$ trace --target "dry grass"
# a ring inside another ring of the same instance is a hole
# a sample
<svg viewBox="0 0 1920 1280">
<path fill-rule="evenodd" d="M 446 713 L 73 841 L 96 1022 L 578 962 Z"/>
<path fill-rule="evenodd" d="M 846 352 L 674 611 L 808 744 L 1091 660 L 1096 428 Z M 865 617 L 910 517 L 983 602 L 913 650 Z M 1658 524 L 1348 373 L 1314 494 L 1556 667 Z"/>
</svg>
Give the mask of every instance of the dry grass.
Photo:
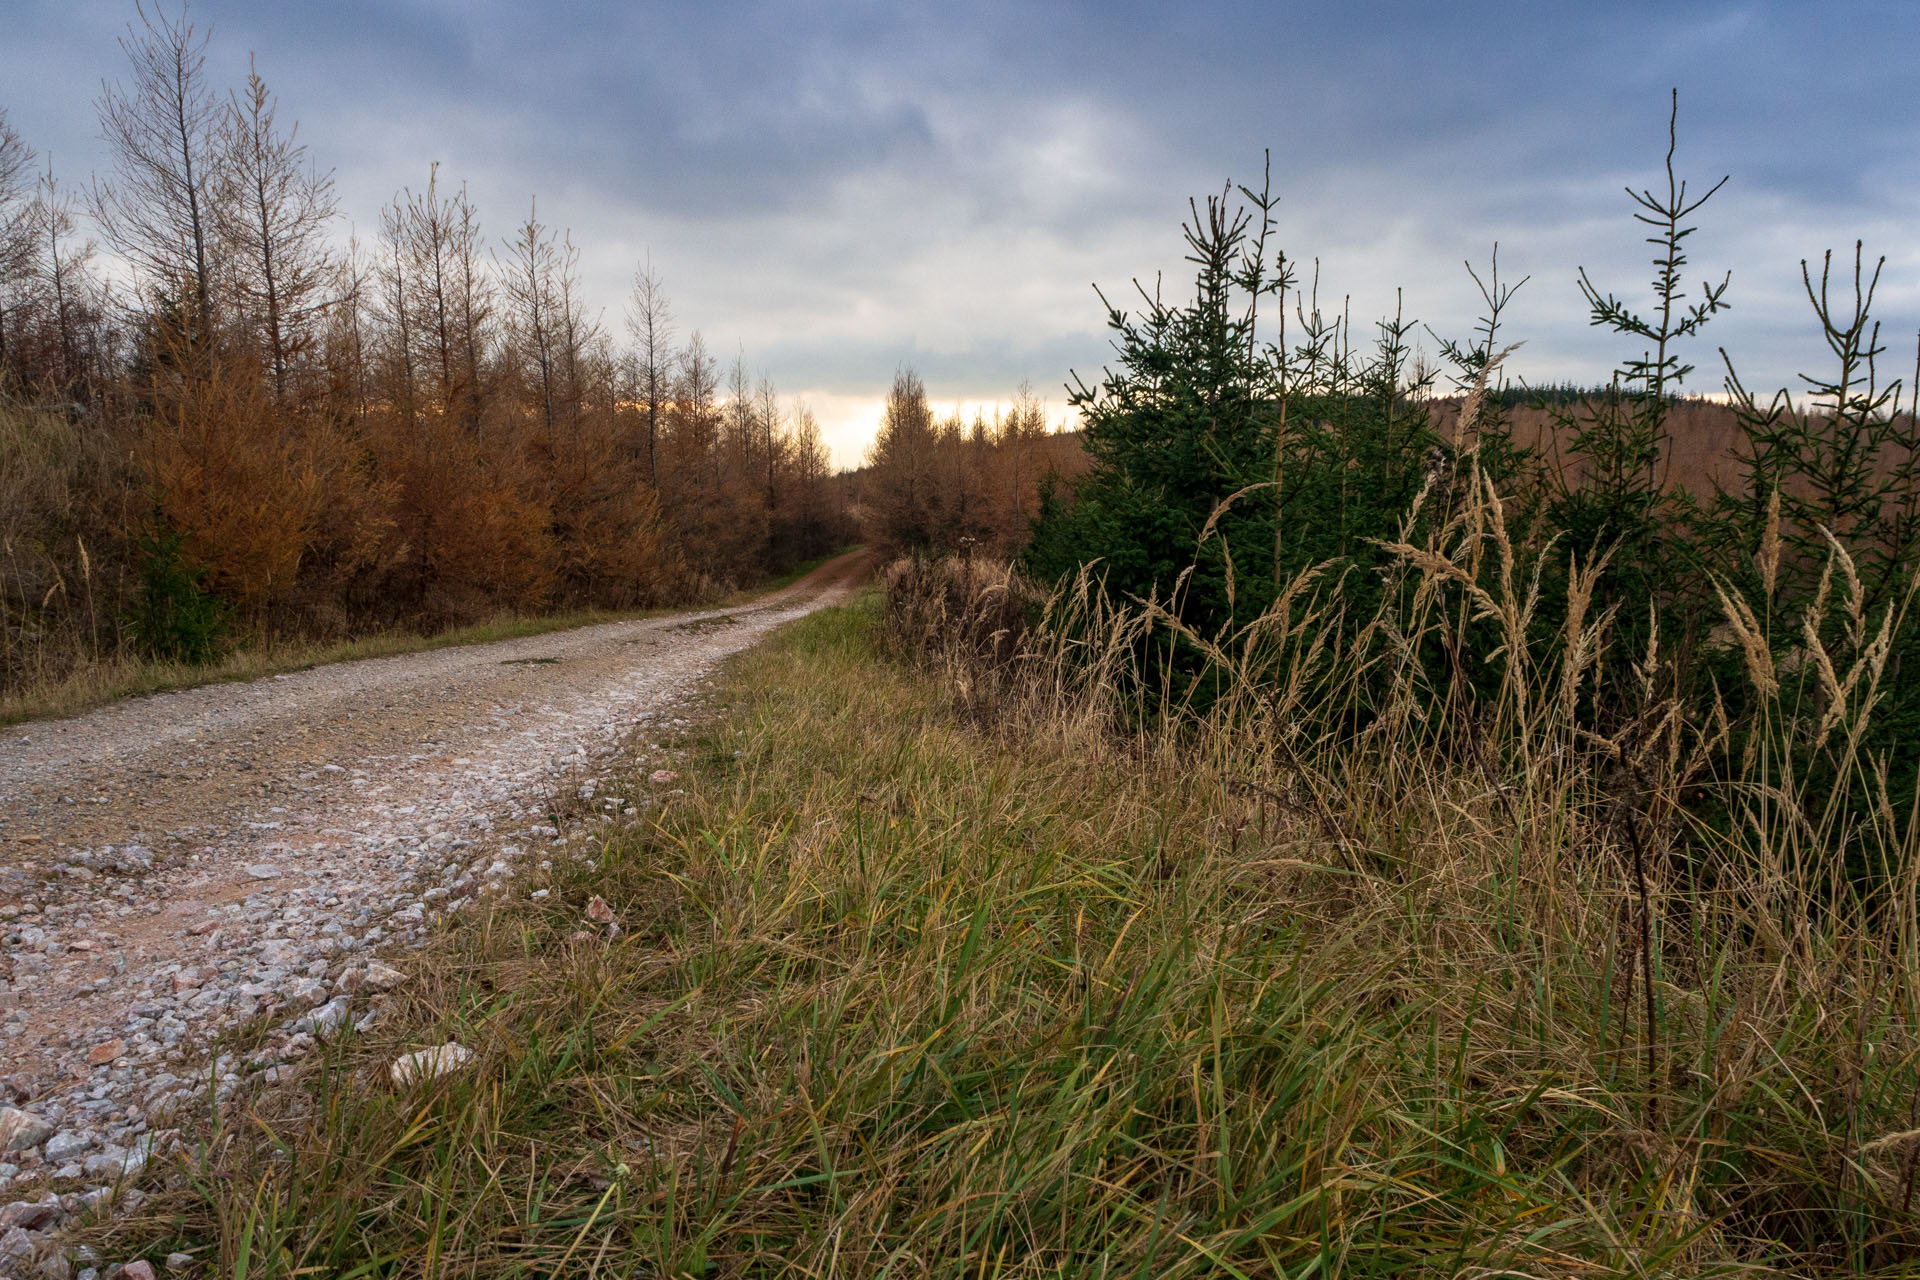
<svg viewBox="0 0 1920 1280">
<path fill-rule="evenodd" d="M 810 618 L 735 668 L 728 710 L 691 742 L 679 794 L 639 822 L 577 821 L 544 900 L 502 902 L 447 929 L 422 957 L 397 1015 L 196 1130 L 200 1154 L 151 1170 L 146 1215 L 115 1226 L 116 1248 L 192 1248 L 230 1275 L 1668 1275 L 1900 1273 L 1912 1263 L 1920 970 L 1912 815 L 1837 810 L 1763 770 L 1714 774 L 1715 716 L 1657 702 L 1608 740 L 1580 731 L 1574 712 L 1602 679 L 1591 640 L 1608 622 L 1578 610 L 1551 662 L 1520 646 L 1495 657 L 1497 693 L 1473 705 L 1434 695 L 1412 655 L 1435 628 L 1524 626 L 1534 602 L 1511 564 L 1497 505 L 1485 492 L 1432 542 L 1400 549 L 1410 590 L 1351 646 L 1327 625 L 1338 591 L 1310 574 L 1217 658 L 1222 696 L 1141 721 L 1126 694 L 1172 621 L 1162 609 L 1109 606 L 1083 582 L 994 666 L 997 627 L 923 625 L 943 607 L 1007 618 L 1014 579 L 944 594 L 910 631 L 931 667 L 883 660 L 878 598 Z M 1825 731 L 1839 768 L 1873 703 L 1872 618 L 1858 651 L 1825 654 L 1849 705 Z M 436 1086 L 372 1084 L 397 1052 L 453 1037 L 478 1052 L 475 1068 Z M 1880 860 L 1895 893 L 1853 900 L 1832 865 L 1839 848 Z M 1751 741 L 1754 759 L 1815 724 L 1780 706 Z M 1695 822 L 1680 786 L 1722 798 L 1725 827 Z M 612 941 L 583 914 L 598 894 L 623 926 Z"/>
</svg>

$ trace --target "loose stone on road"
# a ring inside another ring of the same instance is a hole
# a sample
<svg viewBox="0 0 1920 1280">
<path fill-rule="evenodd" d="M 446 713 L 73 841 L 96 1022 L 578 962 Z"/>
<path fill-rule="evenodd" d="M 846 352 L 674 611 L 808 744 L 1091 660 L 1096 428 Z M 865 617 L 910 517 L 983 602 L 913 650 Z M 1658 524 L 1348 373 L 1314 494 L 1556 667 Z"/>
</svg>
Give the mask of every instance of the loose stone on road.
<svg viewBox="0 0 1920 1280">
<path fill-rule="evenodd" d="M 167 1107 L 185 1096 L 230 1095 L 248 1070 L 273 1071 L 343 1025 L 368 1026 L 405 973 L 375 955 L 419 941 L 440 915 L 481 893 L 507 891 L 524 865 L 587 855 L 585 835 L 554 820 L 558 811 L 637 812 L 674 781 L 665 767 L 611 795 L 604 783 L 684 725 L 689 701 L 716 664 L 785 622 L 846 597 L 872 564 L 855 552 L 780 592 L 741 608 L 610 624 L 523 639 L 322 667 L 244 684 L 213 685 L 124 702 L 72 719 L 0 729 L 0 1202 L 43 1187 L 73 1193 L 143 1164 Z M 265 1014 L 273 1020 L 267 1047 L 243 1061 L 204 1052 L 219 1029 Z M 68 1193 L 50 1222 L 78 1205 Z"/>
</svg>

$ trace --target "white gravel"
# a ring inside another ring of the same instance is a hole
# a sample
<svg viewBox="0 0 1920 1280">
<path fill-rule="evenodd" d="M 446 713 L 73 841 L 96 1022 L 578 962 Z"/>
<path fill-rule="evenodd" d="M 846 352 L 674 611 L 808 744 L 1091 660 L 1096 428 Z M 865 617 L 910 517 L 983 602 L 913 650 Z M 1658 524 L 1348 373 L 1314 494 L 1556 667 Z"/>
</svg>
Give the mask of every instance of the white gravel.
<svg viewBox="0 0 1920 1280">
<path fill-rule="evenodd" d="M 780 625 L 845 596 L 866 562 L 850 556 L 753 607 L 591 627 L 566 633 L 324 667 L 245 684 L 216 685 L 130 701 L 70 720 L 0 729 L 0 1104 L 17 1104 L 19 1116 L 1 1112 L 0 1242 L 0 1274 L 52 1274 L 47 1231 L 105 1198 L 114 1178 L 146 1161 L 172 1106 L 185 1098 L 230 1097 L 250 1072 L 271 1078 L 328 1033 L 379 1018 L 382 994 L 406 979 L 375 953 L 419 943 L 438 917 L 483 893 L 508 893 L 527 862 L 587 855 L 585 813 L 636 812 L 672 786 L 672 770 L 610 788 L 608 774 L 637 778 L 662 739 L 686 724 L 684 712 L 715 664 Z M 246 1059 L 207 1060 L 207 1044 L 219 1029 L 266 1014 L 273 1022 L 268 1047 Z"/>
</svg>

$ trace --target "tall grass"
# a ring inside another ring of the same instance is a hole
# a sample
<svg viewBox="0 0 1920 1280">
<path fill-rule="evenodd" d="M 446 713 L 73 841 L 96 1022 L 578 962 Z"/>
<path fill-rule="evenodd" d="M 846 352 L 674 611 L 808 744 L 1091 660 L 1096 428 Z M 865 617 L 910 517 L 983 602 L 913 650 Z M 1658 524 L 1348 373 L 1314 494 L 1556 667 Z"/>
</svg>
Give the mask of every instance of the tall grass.
<svg viewBox="0 0 1920 1280">
<path fill-rule="evenodd" d="M 1900 1272 L 1914 1257 L 1913 1184 L 1919 1146 L 1912 813 L 1832 811 L 1763 767 L 1792 734 L 1823 735 L 1840 763 L 1873 774 L 1847 746 L 1873 707 L 1875 617 L 1847 617 L 1862 652 L 1832 666 L 1845 709 L 1772 704 L 1743 736 L 1716 711 L 1663 702 L 1651 674 L 1638 717 L 1604 737 L 1580 725 L 1596 683 L 1644 678 L 1598 665 L 1608 619 L 1571 600 L 1562 650 L 1484 646 L 1501 679 L 1436 686 L 1421 649 L 1473 626 L 1519 635 L 1537 590 L 1510 566 L 1498 499 L 1482 483 L 1432 538 L 1393 548 L 1404 581 L 1365 627 L 1327 625 L 1343 606 L 1337 578 L 1304 574 L 1228 648 L 1213 640 L 1214 696 L 1141 714 L 1136 700 L 1178 614 L 1163 603 L 1115 604 L 1083 578 L 1036 612 L 1015 577 L 973 565 L 894 570 L 881 597 L 811 618 L 735 669 L 724 710 L 689 742 L 671 789 L 635 778 L 608 790 L 658 802 L 643 818 L 601 821 L 572 804 L 551 870 L 439 936 L 385 1019 L 188 1131 L 190 1154 L 156 1167 L 146 1214 L 115 1225 L 116 1247 L 181 1248 L 245 1275 L 1573 1275 Z M 471 1071 L 395 1090 L 381 1074 L 396 1053 L 450 1038 L 478 1052 Z M 1868 897 L 1829 865 L 1839 843 L 1881 859 L 1888 888 Z M 584 913 L 597 894 L 622 926 L 612 939 Z"/>
<path fill-rule="evenodd" d="M 1259 616 L 1211 637 L 1183 624 L 1178 599 L 1115 602 L 1090 567 L 1048 597 L 1008 574 L 986 583 L 978 566 L 896 566 L 889 581 L 896 648 L 931 654 L 975 718 L 1106 737 L 1146 774 L 1177 774 L 1181 791 L 1201 791 L 1218 834 L 1194 868 L 1163 862 L 1160 874 L 1211 879 L 1224 926 L 1280 912 L 1314 935 L 1307 972 L 1357 982 L 1361 1009 L 1413 1020 L 1381 1035 L 1403 1060 L 1385 1069 L 1397 1103 L 1451 1096 L 1480 1132 L 1498 1133 L 1502 1161 L 1548 1216 L 1580 1205 L 1578 1237 L 1597 1230 L 1623 1250 L 1585 1265 L 1696 1268 L 1770 1261 L 1822 1267 L 1903 1265 L 1910 1255 L 1920 1117 L 1915 1035 L 1915 799 L 1888 787 L 1886 763 L 1861 748 L 1913 590 L 1870 613 L 1850 556 L 1833 542 L 1826 579 L 1803 617 L 1773 616 L 1778 523 L 1761 539 L 1759 600 L 1720 587 L 1727 641 L 1745 661 L 1738 719 L 1721 698 L 1689 706 L 1655 641 L 1628 670 L 1604 666 L 1613 615 L 1594 609 L 1601 563 L 1570 565 L 1556 644 L 1539 643 L 1540 575 L 1524 572 L 1498 495 L 1467 459 L 1465 502 L 1420 543 L 1389 542 L 1391 589 L 1374 617 L 1354 619 L 1330 565 L 1300 573 Z M 1410 1071 L 1413 1027 L 1433 1037 L 1426 1070 Z M 1175 653 L 1196 678 L 1170 679 Z M 1815 678 L 1786 680 L 1782 662 Z"/>
</svg>

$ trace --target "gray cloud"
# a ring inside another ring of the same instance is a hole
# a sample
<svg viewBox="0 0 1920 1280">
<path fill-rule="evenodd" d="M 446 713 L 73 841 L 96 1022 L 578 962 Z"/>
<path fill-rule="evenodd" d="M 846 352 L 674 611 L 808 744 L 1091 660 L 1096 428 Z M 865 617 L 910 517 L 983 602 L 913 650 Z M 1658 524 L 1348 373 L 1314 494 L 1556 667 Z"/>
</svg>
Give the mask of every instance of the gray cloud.
<svg viewBox="0 0 1920 1280">
<path fill-rule="evenodd" d="M 1814 359 L 1797 262 L 1860 237 L 1894 256 L 1883 293 L 1889 332 L 1911 332 L 1920 319 L 1912 220 L 1919 125 L 1906 81 L 1920 17 L 1907 3 L 1630 3 L 1607 5 L 1364 3 L 1345 5 L 1066 3 L 592 3 L 587 0 L 363 0 L 276 6 L 204 0 L 192 12 L 215 30 L 215 76 L 237 82 L 252 50 L 363 227 L 401 184 L 421 185 L 432 160 L 471 186 L 496 234 L 518 221 L 536 191 L 547 220 L 574 227 L 598 302 L 616 313 L 636 258 L 649 251 L 668 276 L 679 314 L 724 351 L 739 343 L 783 385 L 840 397 L 879 393 L 898 362 L 916 362 L 937 393 L 975 399 L 1004 393 L 1024 375 L 1049 388 L 1106 358 L 1093 282 L 1120 293 L 1131 276 L 1181 278 L 1178 226 L 1188 196 L 1256 177 L 1263 147 L 1273 148 L 1283 242 L 1296 258 L 1320 257 L 1327 298 L 1348 296 L 1362 324 L 1396 303 L 1448 334 L 1465 331 L 1479 305 L 1460 259 L 1482 262 L 1496 239 L 1507 271 L 1535 276 L 1513 308 L 1519 371 L 1537 378 L 1594 378 L 1627 352 L 1587 329 L 1572 279 L 1581 264 L 1622 293 L 1644 289 L 1647 252 L 1620 187 L 1658 180 L 1668 87 L 1681 87 L 1681 168 L 1697 182 L 1734 178 L 1703 216 L 1695 254 L 1701 271 L 1735 270 L 1734 309 L 1711 329 L 1763 383 L 1788 379 Z M 113 37 L 133 14 L 123 0 L 12 0 L 0 56 L 0 105 L 73 179 L 100 162 L 90 104 L 101 78 L 120 73 Z M 1705 386 L 1717 386 L 1711 346 L 1696 353 Z"/>
</svg>

